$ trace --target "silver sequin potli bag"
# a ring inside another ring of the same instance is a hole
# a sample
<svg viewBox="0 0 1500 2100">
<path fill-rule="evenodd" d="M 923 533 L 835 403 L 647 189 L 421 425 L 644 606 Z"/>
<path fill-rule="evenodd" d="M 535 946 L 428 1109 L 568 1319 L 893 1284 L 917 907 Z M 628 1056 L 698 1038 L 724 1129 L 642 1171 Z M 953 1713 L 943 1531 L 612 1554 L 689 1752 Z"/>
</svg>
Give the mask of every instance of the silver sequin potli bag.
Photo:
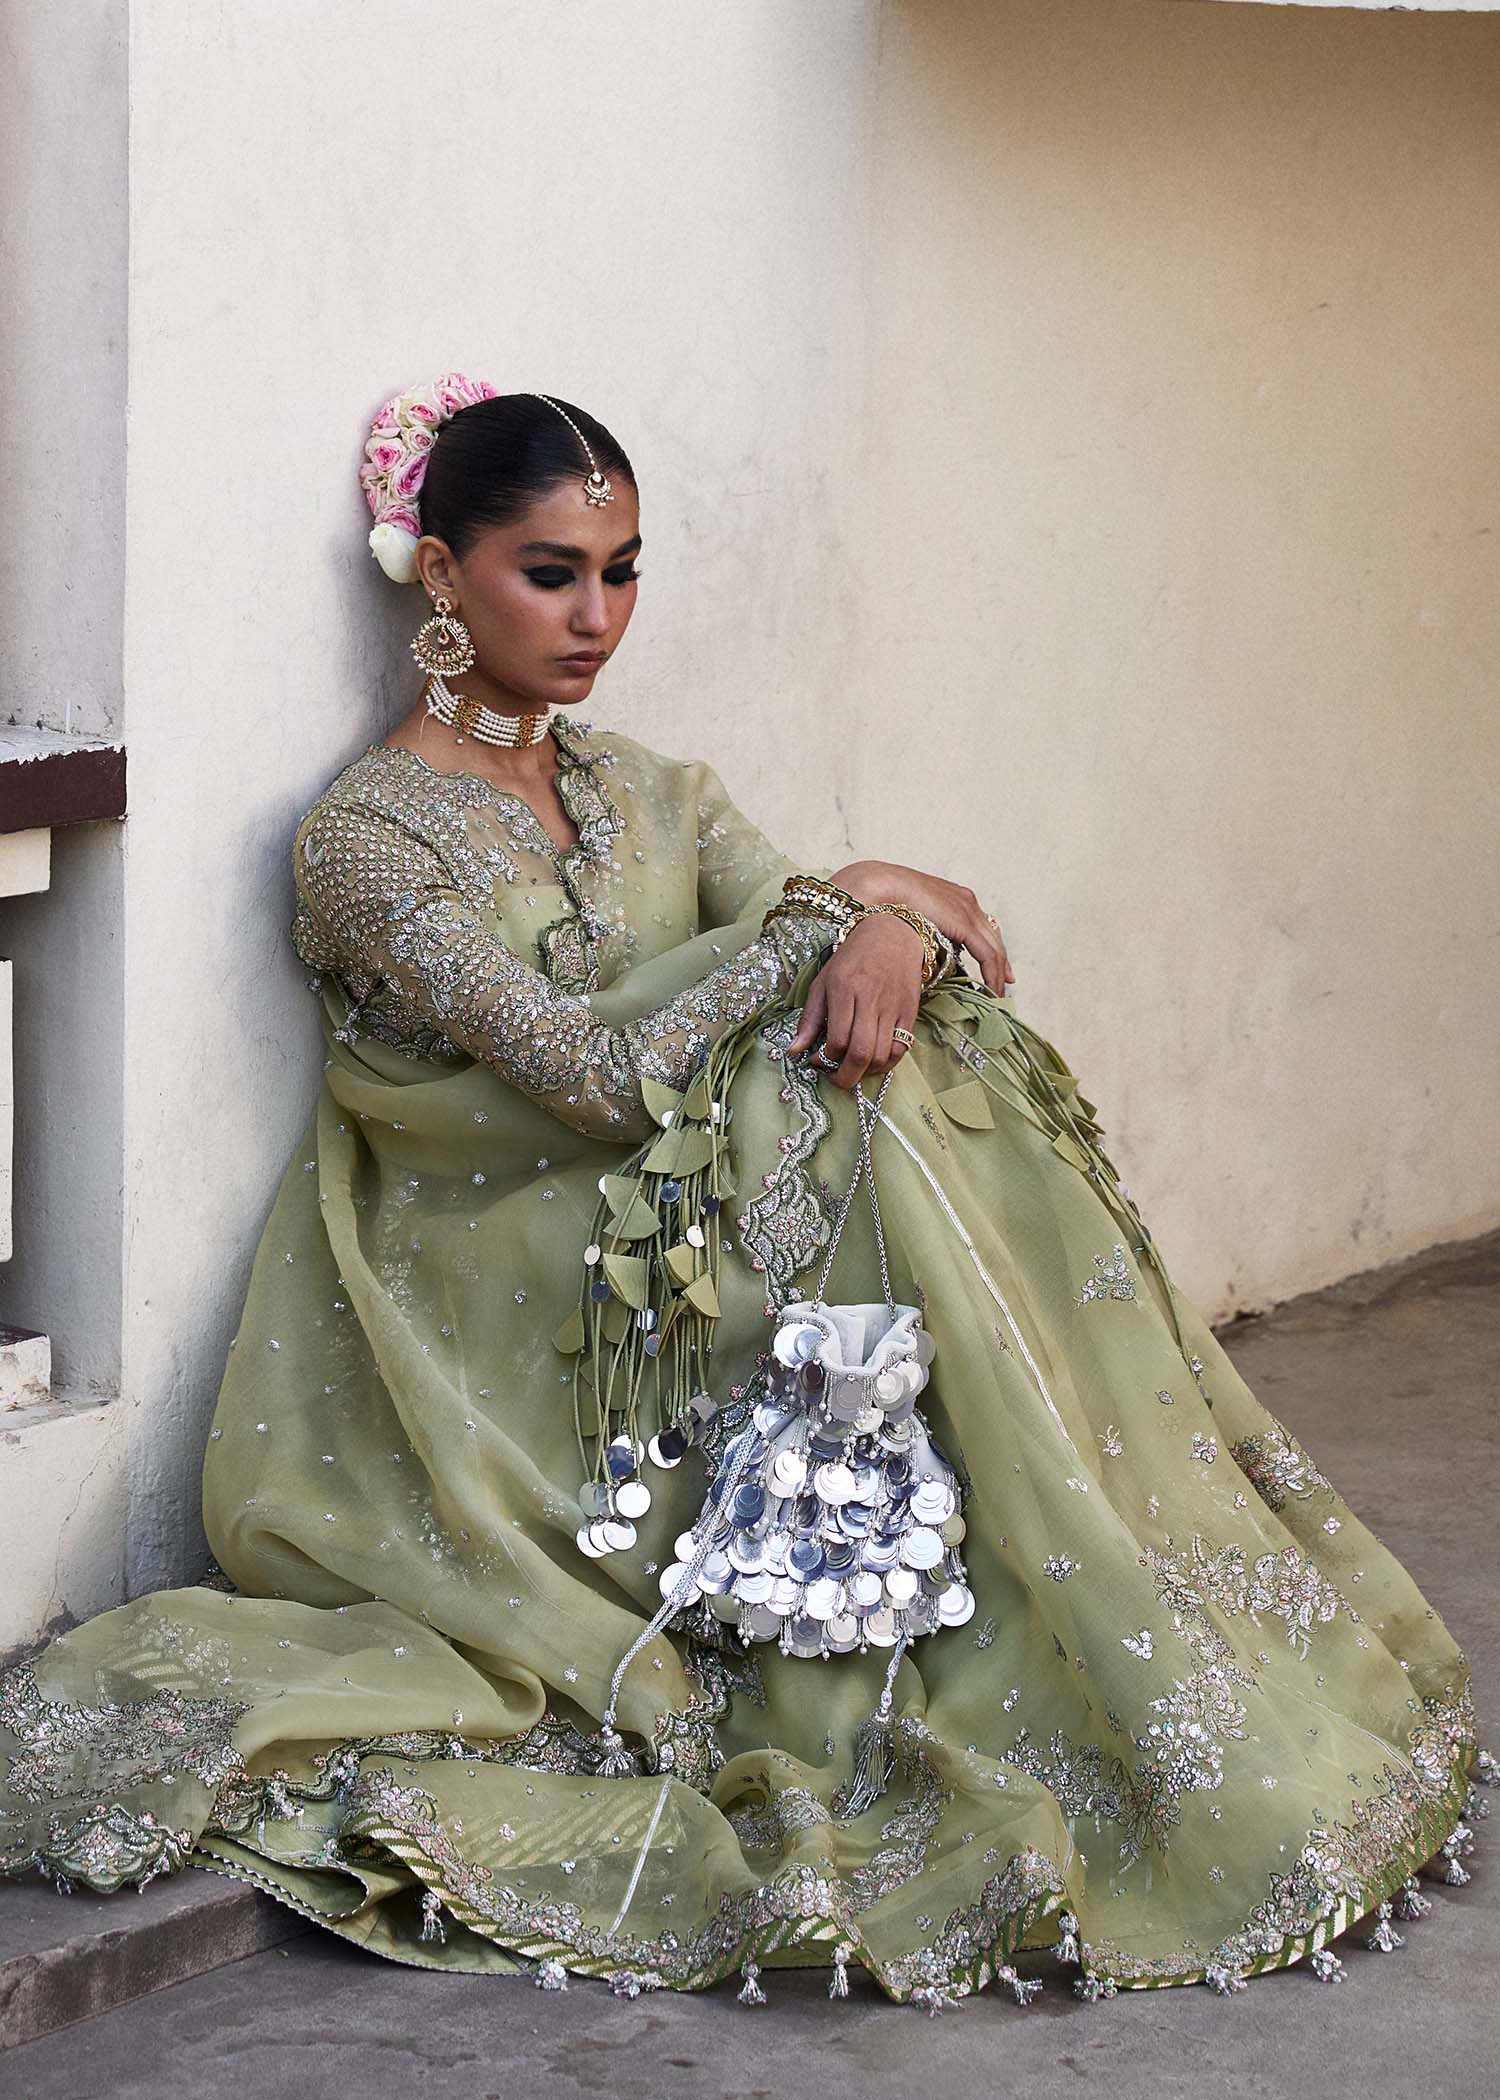
<svg viewBox="0 0 1500 2100">
<path fill-rule="evenodd" d="M 878 1796 L 889 1771 L 883 1752 L 895 1672 L 910 1640 L 967 1621 L 976 1609 L 958 1546 L 964 1534 L 958 1481 L 916 1406 L 936 1351 L 917 1307 L 894 1302 L 870 1144 L 889 1080 L 888 1073 L 873 1104 L 855 1088 L 860 1137 L 854 1176 L 838 1210 L 814 1296 L 782 1307 L 764 1392 L 746 1426 L 728 1441 L 702 1510 L 660 1578 L 664 1602 L 615 1670 L 603 1727 L 611 1738 L 619 1688 L 630 1662 L 681 1609 L 700 1601 L 748 1642 L 776 1642 L 783 1654 L 814 1659 L 872 1647 L 893 1650 L 879 1712 L 864 1728 L 845 1813 Z M 823 1293 L 861 1179 L 868 1186 L 883 1297 L 879 1302 L 828 1304 Z"/>
</svg>

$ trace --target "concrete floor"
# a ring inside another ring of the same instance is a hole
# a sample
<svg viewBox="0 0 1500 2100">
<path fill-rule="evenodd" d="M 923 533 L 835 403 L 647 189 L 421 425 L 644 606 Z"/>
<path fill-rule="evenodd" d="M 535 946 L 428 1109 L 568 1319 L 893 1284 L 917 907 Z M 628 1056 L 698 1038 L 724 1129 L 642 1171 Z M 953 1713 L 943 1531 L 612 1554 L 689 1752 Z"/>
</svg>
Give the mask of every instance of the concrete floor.
<svg viewBox="0 0 1500 2100">
<path fill-rule="evenodd" d="M 995 1991 L 935 2018 L 888 2002 L 858 1979 L 847 2002 L 829 2004 L 822 1976 L 784 1972 L 766 1978 L 770 2003 L 755 2012 L 737 2005 L 732 1984 L 708 1993 L 624 2000 L 578 1978 L 561 1994 L 519 1980 L 452 1977 L 390 1966 L 318 1931 L 13 2052 L 0 2061 L 0 2087 L 10 2100 L 197 2100 L 205 2094 L 256 2100 L 343 2094 L 365 2084 L 422 2096 L 555 2100 L 605 2093 L 620 2100 L 790 2100 L 831 2090 L 852 2100 L 1011 2094 L 1050 2100 L 1092 2082 L 1114 2100 L 1243 2095 L 1246 2100 L 1372 2100 L 1418 2087 L 1425 2100 L 1490 2100 L 1500 2092 L 1500 1967 L 1496 1951 L 1500 1789 L 1483 1791 L 1496 1813 L 1480 1824 L 1466 1888 L 1423 1879 L 1434 1908 L 1394 1954 L 1367 1951 L 1362 1924 L 1336 1944 L 1349 1973 L 1343 1986 L 1320 1985 L 1305 1964 L 1261 1978 L 1227 1999 L 1201 1986 L 1127 1994 L 1090 2006 L 1072 1999 L 1069 1981 L 1044 1957 L 1022 1963 L 1048 1985 L 1025 2010 Z M 1402 1558 L 1472 1658 L 1483 1742 L 1500 1755 L 1500 1677 L 1494 1515 L 1500 1447 L 1496 1394 L 1500 1346 L 1500 1235 L 1351 1281 L 1228 1329 L 1223 1337 L 1252 1386 L 1306 1444 L 1349 1502 Z"/>
</svg>

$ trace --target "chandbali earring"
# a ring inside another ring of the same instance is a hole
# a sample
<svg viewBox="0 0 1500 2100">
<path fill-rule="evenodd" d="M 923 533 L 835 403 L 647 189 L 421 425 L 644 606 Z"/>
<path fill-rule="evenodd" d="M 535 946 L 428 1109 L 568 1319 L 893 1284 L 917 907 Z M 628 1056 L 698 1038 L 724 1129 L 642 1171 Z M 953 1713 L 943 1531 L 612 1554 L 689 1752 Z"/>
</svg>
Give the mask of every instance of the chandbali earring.
<svg viewBox="0 0 1500 2100">
<path fill-rule="evenodd" d="M 456 676 L 470 669 L 476 661 L 476 653 L 469 629 L 457 615 L 452 600 L 440 594 L 434 601 L 435 611 L 418 629 L 410 644 L 416 663 L 428 674 L 443 677 Z"/>
</svg>

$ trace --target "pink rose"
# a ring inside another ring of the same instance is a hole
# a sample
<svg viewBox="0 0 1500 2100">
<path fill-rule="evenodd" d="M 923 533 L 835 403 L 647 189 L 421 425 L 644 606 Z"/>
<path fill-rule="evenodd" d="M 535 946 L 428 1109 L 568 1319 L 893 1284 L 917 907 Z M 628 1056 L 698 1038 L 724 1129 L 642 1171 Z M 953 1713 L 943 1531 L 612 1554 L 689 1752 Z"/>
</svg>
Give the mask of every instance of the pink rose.
<svg viewBox="0 0 1500 2100">
<path fill-rule="evenodd" d="M 425 474 L 427 459 L 425 453 L 418 453 L 407 459 L 390 477 L 389 486 L 391 497 L 403 503 L 416 503 Z M 387 510 L 387 516 L 394 516 L 393 510 Z"/>
<path fill-rule="evenodd" d="M 366 449 L 371 471 L 376 474 L 388 474 L 404 457 L 404 447 L 393 438 L 372 439 Z"/>
</svg>

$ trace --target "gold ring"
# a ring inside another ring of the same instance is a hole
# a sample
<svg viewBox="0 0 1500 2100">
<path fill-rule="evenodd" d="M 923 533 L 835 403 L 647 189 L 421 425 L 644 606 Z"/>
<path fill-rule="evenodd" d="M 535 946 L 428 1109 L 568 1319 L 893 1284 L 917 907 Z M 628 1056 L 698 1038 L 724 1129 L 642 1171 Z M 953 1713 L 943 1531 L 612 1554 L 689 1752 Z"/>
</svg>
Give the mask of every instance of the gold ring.
<svg viewBox="0 0 1500 2100">
<path fill-rule="evenodd" d="M 896 1026 L 892 1031 L 893 1040 L 910 1047 L 914 1044 L 914 1036 L 910 1031 Z"/>
</svg>

